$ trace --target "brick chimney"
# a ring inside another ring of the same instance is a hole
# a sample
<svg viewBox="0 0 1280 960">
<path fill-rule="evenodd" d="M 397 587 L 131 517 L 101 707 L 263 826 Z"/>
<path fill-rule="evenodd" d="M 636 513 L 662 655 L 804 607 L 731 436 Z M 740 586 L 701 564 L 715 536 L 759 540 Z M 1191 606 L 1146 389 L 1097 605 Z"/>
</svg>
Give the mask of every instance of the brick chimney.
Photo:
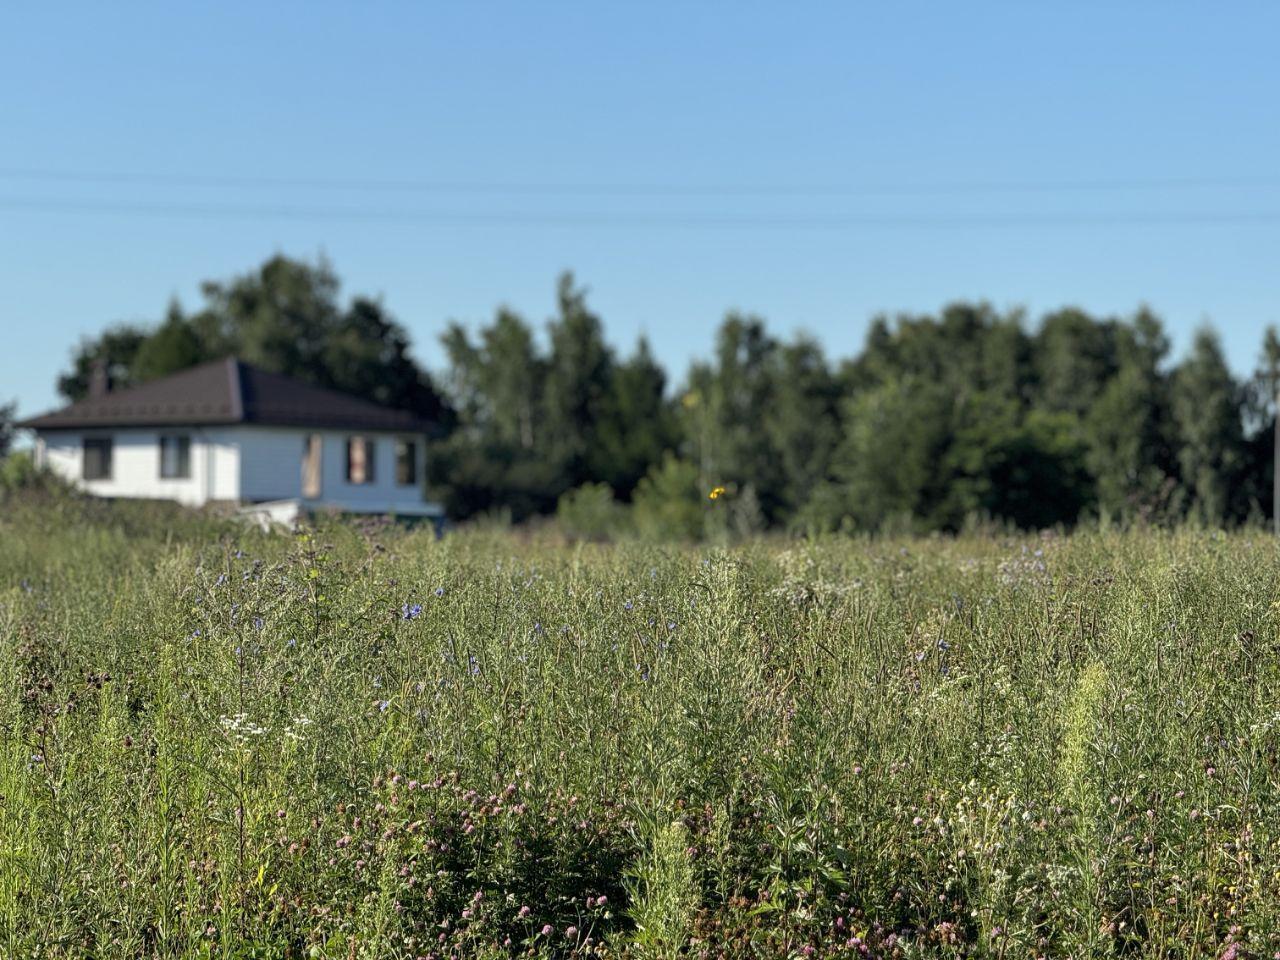
<svg viewBox="0 0 1280 960">
<path fill-rule="evenodd" d="M 111 388 L 107 359 L 99 357 L 93 361 L 90 372 L 88 394 L 91 399 L 98 399 L 108 394 Z"/>
</svg>

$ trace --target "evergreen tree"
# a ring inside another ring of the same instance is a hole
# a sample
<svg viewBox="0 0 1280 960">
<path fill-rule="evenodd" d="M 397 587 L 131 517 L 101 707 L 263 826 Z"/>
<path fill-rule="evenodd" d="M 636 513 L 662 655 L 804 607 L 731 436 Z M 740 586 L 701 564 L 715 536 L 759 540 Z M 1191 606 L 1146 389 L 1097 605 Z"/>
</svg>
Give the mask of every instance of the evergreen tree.
<svg viewBox="0 0 1280 960">
<path fill-rule="evenodd" d="M 783 474 L 778 455 L 765 426 L 774 402 L 778 379 L 778 344 L 767 332 L 761 318 L 730 313 L 718 330 L 713 365 L 695 364 L 690 371 L 684 401 L 685 423 L 700 471 L 702 486 L 722 484 L 754 488 L 764 514 L 770 522 L 778 520 L 784 509 Z"/>
<path fill-rule="evenodd" d="M 605 418 L 613 389 L 614 361 L 612 351 L 605 342 L 601 320 L 587 308 L 584 291 L 574 286 L 572 274 L 561 275 L 558 286 L 558 316 L 547 325 L 549 342 L 548 373 L 544 382 L 544 405 L 546 420 L 546 440 L 543 454 L 560 464 L 562 492 L 599 477 L 600 429 Z"/>
<path fill-rule="evenodd" d="M 133 365 L 139 350 L 149 335 L 148 331 L 135 324 L 119 323 L 107 328 L 97 338 L 83 338 L 72 353 L 72 369 L 58 377 L 57 386 L 59 393 L 69 401 L 77 401 L 87 397 L 95 365 L 100 361 L 105 362 L 108 379 L 112 387 L 121 388 L 133 385 L 137 380 L 133 372 Z"/>
<path fill-rule="evenodd" d="M 197 331 L 182 313 L 181 306 L 175 301 L 171 301 L 165 322 L 142 341 L 130 365 L 130 375 L 140 383 L 164 376 L 215 358 L 208 355 Z"/>
<path fill-rule="evenodd" d="M 1216 333 L 1203 327 L 1195 336 L 1191 353 L 1175 372 L 1173 380 L 1172 411 L 1177 433 L 1177 453 L 1182 483 L 1188 494 L 1192 513 L 1207 524 L 1220 525 L 1231 519 L 1233 507 L 1241 506 L 1232 494 L 1243 462 L 1243 445 L 1240 395 L 1226 363 Z"/>
<path fill-rule="evenodd" d="M 492 323 L 479 331 L 479 343 L 474 343 L 464 327 L 451 323 L 442 338 L 450 366 L 444 382 L 457 415 L 457 426 L 451 436 L 432 446 L 428 459 L 429 484 L 454 517 L 506 508 L 516 520 L 552 509 L 563 489 L 559 463 L 546 456 L 544 394 L 547 360 L 537 349 L 530 327 L 514 312 L 501 308 Z"/>
<path fill-rule="evenodd" d="M 312 264 L 275 255 L 256 270 L 226 281 L 209 281 L 201 287 L 206 304 L 194 315 L 186 316 L 179 305 L 171 302 L 165 321 L 154 330 L 125 324 L 109 328 L 99 338 L 83 341 L 73 357 L 73 369 L 59 379 L 59 390 L 71 400 L 87 394 L 90 372 L 98 359 L 107 360 L 112 384 L 121 388 L 230 354 L 270 371 L 346 392 L 447 425 L 450 416 L 426 372 L 410 358 L 408 334 L 377 301 L 359 297 L 345 310 L 338 301 L 339 281 L 326 261 Z"/>
<path fill-rule="evenodd" d="M 772 493 L 781 519 L 792 519 L 809 500 L 818 486 L 829 479 L 832 460 L 839 437 L 840 428 L 838 419 L 839 389 L 818 343 L 808 337 L 800 337 L 779 348 L 773 375 L 772 400 L 766 409 L 760 439 L 775 454 L 780 487 Z"/>
<path fill-rule="evenodd" d="M 1176 467 L 1170 447 L 1169 403 L 1167 379 L 1160 370 L 1170 346 L 1158 319 L 1144 308 L 1136 316 L 1132 324 L 1120 332 L 1117 373 L 1106 383 L 1085 415 L 1084 434 L 1088 450 L 1085 460 L 1095 481 L 1099 509 L 1112 516 L 1151 515 Z"/>
<path fill-rule="evenodd" d="M 591 453 L 591 473 L 614 489 L 620 499 L 629 500 L 639 480 L 661 459 L 664 452 L 675 448 L 678 442 L 677 423 L 665 395 L 666 375 L 652 355 L 647 340 L 641 337 L 631 357 L 615 367 L 602 421 L 597 432 L 597 442 Z"/>
</svg>

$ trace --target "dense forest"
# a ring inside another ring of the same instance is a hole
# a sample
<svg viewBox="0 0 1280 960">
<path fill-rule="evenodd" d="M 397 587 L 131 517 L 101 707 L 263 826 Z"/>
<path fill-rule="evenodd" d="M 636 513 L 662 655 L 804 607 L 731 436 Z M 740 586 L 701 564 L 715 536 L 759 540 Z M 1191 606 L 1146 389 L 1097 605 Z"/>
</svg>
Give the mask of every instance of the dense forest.
<svg viewBox="0 0 1280 960">
<path fill-rule="evenodd" d="M 91 366 L 103 357 L 118 387 L 232 353 L 258 365 L 420 413 L 437 424 L 429 484 L 457 520 L 498 513 L 518 521 L 557 511 L 569 529 L 596 536 L 623 522 L 657 535 L 697 537 L 712 523 L 743 533 L 771 527 L 798 530 L 956 530 L 979 518 L 1030 528 L 1073 523 L 1083 517 L 1228 525 L 1269 516 L 1280 341 L 1273 327 L 1263 333 L 1257 368 L 1243 381 L 1232 375 L 1214 331 L 1203 327 L 1176 364 L 1159 318 L 1144 308 L 1128 318 L 1098 317 L 1067 307 L 1030 322 L 1020 311 L 999 312 L 987 304 L 954 303 L 934 315 L 876 317 L 857 355 L 833 359 L 809 336 L 778 339 L 759 317 L 731 312 L 715 333 L 709 356 L 674 378 L 657 363 L 644 339 L 620 354 L 571 274 L 559 278 L 554 313 L 542 330 L 508 308 L 478 327 L 450 323 L 441 337 L 448 365 L 430 373 L 413 360 L 409 335 L 378 299 L 358 296 L 344 303 L 332 267 L 276 256 L 244 276 L 203 285 L 203 306 L 191 313 L 175 302 L 157 325 L 118 324 L 78 346 L 58 388 L 70 400 L 84 395 Z"/>
</svg>

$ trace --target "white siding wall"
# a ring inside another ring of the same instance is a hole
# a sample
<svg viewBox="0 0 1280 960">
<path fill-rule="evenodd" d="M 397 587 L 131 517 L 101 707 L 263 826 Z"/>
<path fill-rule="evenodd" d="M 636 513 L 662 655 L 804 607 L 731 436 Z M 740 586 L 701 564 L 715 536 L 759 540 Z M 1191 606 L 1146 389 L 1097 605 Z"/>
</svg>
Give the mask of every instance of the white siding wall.
<svg viewBox="0 0 1280 960">
<path fill-rule="evenodd" d="M 192 430 L 120 429 L 45 432 L 39 439 L 38 454 L 50 468 L 92 494 L 108 497 L 168 499 L 195 506 L 214 500 L 252 502 L 301 499 L 301 469 L 304 440 L 312 431 L 289 428 L 233 426 Z M 322 489 L 320 498 L 305 501 L 310 506 L 350 512 L 395 513 L 408 515 L 439 514 L 439 505 L 424 501 L 422 479 L 425 472 L 425 441 L 416 436 L 418 459 L 417 482 L 409 487 L 396 484 L 395 447 L 399 434 L 364 432 L 375 444 L 375 483 L 354 485 L 346 481 L 346 440 L 355 433 L 320 430 L 322 438 Z M 159 439 L 162 434 L 186 432 L 191 438 L 191 478 L 162 480 L 159 475 Z M 88 482 L 82 479 L 82 442 L 85 437 L 109 437 L 113 438 L 112 477 Z"/>
<path fill-rule="evenodd" d="M 249 502 L 285 499 L 301 499 L 301 472 L 305 438 L 314 432 L 320 433 L 322 440 L 321 466 L 322 488 L 320 497 L 306 502 L 313 506 L 344 511 L 413 514 L 434 514 L 439 512 L 438 505 L 423 501 L 423 479 L 425 467 L 425 441 L 420 437 L 412 437 L 417 445 L 418 464 L 417 481 L 408 487 L 396 484 L 395 455 L 396 441 L 404 435 L 394 433 L 318 431 L 289 428 L 239 427 L 233 429 L 241 449 L 241 499 Z M 375 482 L 367 484 L 349 484 L 346 479 L 346 443 L 348 438 L 357 435 L 373 439 L 375 447 Z"/>
<path fill-rule="evenodd" d="M 200 505 L 211 500 L 236 500 L 240 498 L 238 452 L 226 430 L 208 430 L 105 429 L 100 430 L 48 432 L 41 437 L 43 461 L 48 467 L 88 492 L 99 496 L 173 500 L 190 505 Z M 191 437 L 190 478 L 161 479 L 159 445 L 160 435 L 183 433 Z M 82 442 L 85 437 L 110 437 L 113 442 L 111 477 L 87 481 L 82 478 Z"/>
</svg>

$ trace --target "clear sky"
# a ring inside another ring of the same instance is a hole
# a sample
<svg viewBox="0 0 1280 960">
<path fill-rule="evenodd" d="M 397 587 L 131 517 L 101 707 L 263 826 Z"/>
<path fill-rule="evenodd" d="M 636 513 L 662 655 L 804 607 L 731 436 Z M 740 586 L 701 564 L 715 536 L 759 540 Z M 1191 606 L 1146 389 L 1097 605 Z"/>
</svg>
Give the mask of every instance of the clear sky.
<svg viewBox="0 0 1280 960">
<path fill-rule="evenodd" d="M 485 321 L 504 302 L 540 324 L 552 310 L 556 273 L 574 269 L 620 348 L 644 332 L 674 375 L 706 350 L 726 309 L 757 311 L 778 334 L 809 330 L 836 356 L 856 351 L 876 311 L 930 311 L 962 297 L 1039 312 L 1066 304 L 1125 315 L 1145 301 L 1164 317 L 1179 348 L 1206 318 L 1220 329 L 1235 368 L 1250 368 L 1265 324 L 1280 322 L 1280 4 L 1013 3 L 475 2 L 449 3 L 7 4 L 0 19 L 0 400 L 16 396 L 24 414 L 55 404 L 54 379 L 75 340 L 114 320 L 159 319 L 170 296 L 195 306 L 199 281 L 247 271 L 273 252 L 330 258 L 349 292 L 379 294 L 413 334 L 419 358 L 434 369 L 443 361 L 437 338 L 446 320 Z"/>
</svg>

